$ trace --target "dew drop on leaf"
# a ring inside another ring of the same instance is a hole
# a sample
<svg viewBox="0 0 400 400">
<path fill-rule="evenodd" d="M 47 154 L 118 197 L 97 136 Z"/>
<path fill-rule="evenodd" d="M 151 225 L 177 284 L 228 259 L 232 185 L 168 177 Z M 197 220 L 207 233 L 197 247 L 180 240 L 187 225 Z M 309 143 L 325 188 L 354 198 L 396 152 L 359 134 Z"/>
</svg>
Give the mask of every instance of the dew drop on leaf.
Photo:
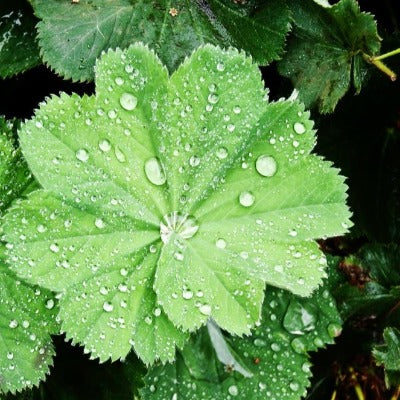
<svg viewBox="0 0 400 400">
<path fill-rule="evenodd" d="M 200 313 L 207 316 L 211 314 L 211 306 L 208 304 L 204 304 L 199 307 L 199 309 Z"/>
<path fill-rule="evenodd" d="M 238 393 L 238 389 L 236 385 L 231 385 L 230 387 L 229 385 L 228 391 L 231 396 L 237 396 L 239 392 Z"/>
<path fill-rule="evenodd" d="M 76 157 L 79 161 L 83 162 L 87 162 L 89 159 L 89 153 L 84 149 L 80 149 L 76 151 Z"/>
<path fill-rule="evenodd" d="M 168 243 L 170 238 L 173 233 L 178 234 L 180 238 L 184 239 L 188 239 L 194 236 L 198 230 L 199 226 L 197 220 L 192 216 L 188 214 L 184 214 L 177 212 L 173 212 L 164 216 L 160 224 L 160 235 L 163 243 Z"/>
<path fill-rule="evenodd" d="M 159 186 L 163 185 L 166 181 L 166 176 L 163 168 L 160 162 L 157 157 L 152 157 L 145 162 L 145 166 L 144 167 L 146 176 L 151 183 L 155 185 Z"/>
<path fill-rule="evenodd" d="M 216 154 L 219 159 L 224 159 L 228 156 L 228 152 L 226 148 L 222 147 L 217 150 Z"/>
<path fill-rule="evenodd" d="M 137 98 L 133 95 L 129 93 L 123 93 L 120 98 L 120 103 L 123 108 L 128 111 L 131 111 L 135 109 L 137 105 Z"/>
<path fill-rule="evenodd" d="M 106 139 L 104 139 L 99 142 L 99 149 L 103 152 L 107 152 L 111 150 L 111 143 Z"/>
<path fill-rule="evenodd" d="M 302 134 L 305 133 L 306 129 L 304 125 L 302 123 L 298 122 L 296 122 L 293 127 L 294 131 L 298 134 Z"/>
<path fill-rule="evenodd" d="M 257 158 L 256 163 L 256 169 L 259 174 L 265 177 L 270 177 L 274 176 L 277 170 L 277 165 L 276 161 L 273 156 L 266 155 L 262 155 Z"/>
<path fill-rule="evenodd" d="M 112 304 L 108 302 L 104 302 L 103 305 L 103 310 L 107 312 L 112 312 L 114 308 Z"/>
<path fill-rule="evenodd" d="M 249 207 L 253 205 L 255 200 L 255 196 L 250 192 L 248 191 L 244 191 L 240 193 L 239 197 L 239 201 L 241 205 L 245 207 Z"/>
<path fill-rule="evenodd" d="M 296 300 L 291 300 L 283 320 L 283 326 L 289 333 L 298 335 L 302 335 L 306 333 L 315 329 L 315 325 L 317 321 L 317 311 L 315 307 L 311 304 L 302 304 Z"/>
<path fill-rule="evenodd" d="M 215 242 L 217 248 L 221 249 L 225 249 L 226 247 L 226 241 L 224 239 L 220 238 L 218 240 L 217 238 L 216 244 Z"/>
<path fill-rule="evenodd" d="M 199 157 L 194 155 L 195 156 L 192 156 L 189 160 L 189 164 L 193 167 L 195 167 L 199 165 L 200 163 L 200 159 Z"/>
</svg>

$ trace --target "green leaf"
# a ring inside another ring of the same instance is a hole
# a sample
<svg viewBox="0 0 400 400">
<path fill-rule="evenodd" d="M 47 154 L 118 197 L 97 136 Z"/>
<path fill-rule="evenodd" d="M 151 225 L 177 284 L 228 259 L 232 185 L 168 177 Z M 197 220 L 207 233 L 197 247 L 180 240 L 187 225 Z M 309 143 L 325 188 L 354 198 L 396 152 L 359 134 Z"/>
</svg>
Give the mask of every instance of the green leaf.
<svg viewBox="0 0 400 400">
<path fill-rule="evenodd" d="M 250 337 L 238 338 L 222 334 L 212 322 L 208 324 L 209 333 L 204 329 L 193 338 L 178 355 L 175 364 L 151 367 L 145 379 L 146 385 L 142 392 L 143 399 L 183 399 L 224 400 L 229 398 L 246 399 L 255 399 L 278 398 L 282 400 L 299 399 L 304 395 L 309 383 L 311 365 L 307 353 L 332 342 L 334 337 L 340 334 L 341 321 L 329 291 L 324 286 L 309 299 L 301 299 L 286 292 L 268 287 L 263 312 L 263 320 Z"/>
<path fill-rule="evenodd" d="M 199 1 L 179 0 L 173 2 L 165 0 L 141 0 L 133 2 L 129 0 L 97 0 L 93 1 L 83 0 L 76 4 L 54 0 L 32 0 L 35 13 L 42 21 L 38 25 L 40 44 L 44 61 L 58 73 L 75 81 L 92 80 L 94 76 L 93 66 L 103 50 L 118 48 L 125 48 L 135 41 L 145 42 L 157 51 L 170 70 L 174 70 L 185 57 L 201 44 L 210 43 L 239 47 L 249 52 L 259 63 L 267 63 L 278 57 L 282 50 L 286 34 L 289 29 L 289 12 L 283 0 L 270 0 L 265 4 L 259 1 L 252 1 L 246 6 L 233 4 L 226 0 Z"/>
<path fill-rule="evenodd" d="M 50 335 L 57 333 L 58 329 L 55 319 L 57 308 L 54 297 L 49 291 L 28 285 L 16 279 L 14 275 L 10 273 L 4 263 L 0 260 L 0 352 L 1 356 L 0 363 L 0 393 L 9 392 L 15 392 L 38 384 L 48 374 L 54 353 Z"/>
<path fill-rule="evenodd" d="M 396 303 L 400 300 L 400 271 L 398 266 L 399 254 L 399 246 L 395 245 L 368 244 L 362 247 L 356 255 L 346 258 L 341 264 L 341 269 L 350 279 L 350 283 L 345 280 L 338 282 L 333 292 L 337 301 L 343 317 L 346 319 L 354 315 L 370 315 L 372 313 L 380 317 L 382 321 L 398 324 L 398 318 L 400 315 L 397 311 Z M 359 281 L 361 276 L 364 281 Z"/>
<path fill-rule="evenodd" d="M 209 45 L 198 49 L 169 79 L 167 70 L 144 45 L 135 45 L 124 51 L 109 51 L 96 66 L 97 96 L 80 98 L 76 95 L 53 97 L 41 105 L 34 118 L 23 125 L 20 132 L 21 146 L 30 167 L 43 189 L 30 194 L 28 199 L 15 205 L 4 219 L 5 239 L 13 246 L 7 254 L 17 274 L 31 282 L 61 293 L 60 310 L 63 330 L 100 360 L 124 358 L 132 345 L 145 363 L 173 360 L 175 345 L 182 346 L 187 335 L 181 331 L 194 331 L 212 317 L 223 330 L 242 335 L 259 321 L 265 282 L 307 297 L 320 284 L 326 260 L 313 239 L 345 232 L 350 224 L 343 179 L 331 165 L 311 153 L 315 140 L 309 115 L 301 104 L 292 101 L 268 103 L 257 66 L 241 53 L 232 49 L 225 51 Z M 75 316 L 85 310 L 81 318 Z"/>
<path fill-rule="evenodd" d="M 15 198 L 19 196 L 32 180 L 26 164 L 22 157 L 20 150 L 15 145 L 13 137 L 13 134 L 17 126 L 15 122 L 7 121 L 4 118 L 0 117 L 0 217 L 2 216 L 4 211 Z"/>
<path fill-rule="evenodd" d="M 36 32 L 35 25 L 37 21 L 33 14 L 31 6 L 24 0 L 16 0 L 12 1 L 2 1 L 0 5 L 0 78 L 6 78 L 34 67 L 41 63 L 36 37 Z"/>
<path fill-rule="evenodd" d="M 384 330 L 383 336 L 385 342 L 384 344 L 375 346 L 373 353 L 374 356 L 378 365 L 383 365 L 385 368 L 385 372 L 386 380 L 389 385 L 400 385 L 400 332 L 397 328 L 389 327 Z"/>
<path fill-rule="evenodd" d="M 376 55 L 380 48 L 380 42 L 375 21 L 372 15 L 361 11 L 356 0 L 342 0 L 331 7 L 325 8 L 311 1 L 290 0 L 289 5 L 292 12 L 294 27 L 293 34 L 288 41 L 287 52 L 284 59 L 279 63 L 279 70 L 282 75 L 291 79 L 295 87 L 299 90 L 301 99 L 309 107 L 316 105 L 322 113 L 328 113 L 333 111 L 337 103 L 353 84 L 357 92 L 359 92 L 367 71 L 367 64 L 363 58 L 363 54 Z"/>
</svg>

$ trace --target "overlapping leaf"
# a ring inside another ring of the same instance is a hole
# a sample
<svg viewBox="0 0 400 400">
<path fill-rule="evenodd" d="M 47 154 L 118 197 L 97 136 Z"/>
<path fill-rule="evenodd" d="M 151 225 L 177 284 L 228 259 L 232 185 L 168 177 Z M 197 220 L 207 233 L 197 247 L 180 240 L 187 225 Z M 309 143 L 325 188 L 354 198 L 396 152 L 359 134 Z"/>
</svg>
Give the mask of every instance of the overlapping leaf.
<svg viewBox="0 0 400 400">
<path fill-rule="evenodd" d="M 367 71 L 367 63 L 363 58 L 363 54 L 376 55 L 380 48 L 380 39 L 377 32 L 376 24 L 372 15 L 361 12 L 357 0 L 342 0 L 331 7 L 325 8 L 313 1 L 290 0 L 289 4 L 292 12 L 294 25 L 293 33 L 288 42 L 287 53 L 279 65 L 280 73 L 284 76 L 291 78 L 294 85 L 299 91 L 302 100 L 308 106 L 318 105 L 321 112 L 325 113 L 333 111 L 339 99 L 343 97 L 352 83 L 359 93 Z"/>
<path fill-rule="evenodd" d="M 310 153 L 314 145 L 312 124 L 301 104 L 291 101 L 268 104 L 257 66 L 236 50 L 223 51 L 209 45 L 199 49 L 170 77 L 155 55 L 142 45 L 135 45 L 124 51 L 111 51 L 101 59 L 96 68 L 97 93 L 95 97 L 62 96 L 50 98 L 20 130 L 21 145 L 29 165 L 43 189 L 32 193 L 27 200 L 15 206 L 5 218 L 5 237 L 12 246 L 8 254 L 12 267 L 21 277 L 61 293 L 60 314 L 66 335 L 85 345 L 92 355 L 101 359 L 125 357 L 132 345 L 145 362 L 173 360 L 176 346 L 182 346 L 187 336 L 182 331 L 194 331 L 212 317 L 220 327 L 235 334 L 249 333 L 252 326 L 259 321 L 265 282 L 307 297 L 320 284 L 326 261 L 313 239 L 345 232 L 350 224 L 343 179 L 329 163 Z"/>
<path fill-rule="evenodd" d="M 185 57 L 201 44 L 210 43 L 233 46 L 245 49 L 259 62 L 265 64 L 278 57 L 282 50 L 286 34 L 289 29 L 289 13 L 284 0 L 269 0 L 265 2 L 252 0 L 244 5 L 225 0 L 204 1 L 178 0 L 173 2 L 165 0 L 141 0 L 133 2 L 129 0 L 81 0 L 75 3 L 66 1 L 50 0 L 31 0 L 37 16 L 42 20 L 38 26 L 40 42 L 43 58 L 57 73 L 74 80 L 92 80 L 94 76 L 94 65 L 101 52 L 110 48 L 124 48 L 136 41 L 142 41 L 153 47 L 170 70 L 174 70 Z"/>
<path fill-rule="evenodd" d="M 36 28 L 35 30 L 36 19 L 33 14 L 32 9 L 24 0 L 14 0 L 12 1 L 2 1 L 0 5 L 0 77 L 5 78 L 24 71 L 41 63 L 38 45 L 36 39 Z"/>
<path fill-rule="evenodd" d="M 323 287 L 309 299 L 300 299 L 281 290 L 267 287 L 262 323 L 250 337 L 242 338 L 230 337 L 217 330 L 213 324 L 209 325 L 209 334 L 205 328 L 192 339 L 178 355 L 176 363 L 163 366 L 155 366 L 150 369 L 145 379 L 146 385 L 142 391 L 143 399 L 188 399 L 217 400 L 234 399 L 272 399 L 289 400 L 299 399 L 304 395 L 309 383 L 311 364 L 306 353 L 333 342 L 334 337 L 340 334 L 341 321 L 333 300 L 328 290 Z"/>
<path fill-rule="evenodd" d="M 50 334 L 57 332 L 57 326 L 55 319 L 55 298 L 48 290 L 39 289 L 20 281 L 6 266 L 4 260 L 5 244 L 0 244 L 0 367 L 0 393 L 19 391 L 26 387 L 37 385 L 45 376 L 52 362 L 53 350 Z M 0 217 L 11 201 L 15 199 L 31 180 L 25 163 L 22 159 L 20 151 L 15 148 L 12 139 L 12 124 L 0 118 Z"/>
</svg>

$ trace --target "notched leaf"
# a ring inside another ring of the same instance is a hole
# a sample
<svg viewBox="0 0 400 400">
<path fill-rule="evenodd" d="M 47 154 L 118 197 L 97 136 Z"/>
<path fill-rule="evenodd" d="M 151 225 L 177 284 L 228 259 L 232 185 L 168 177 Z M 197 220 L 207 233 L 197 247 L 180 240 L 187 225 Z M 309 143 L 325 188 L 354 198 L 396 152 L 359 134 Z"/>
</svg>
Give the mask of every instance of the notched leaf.
<svg viewBox="0 0 400 400">
<path fill-rule="evenodd" d="M 125 50 L 108 51 L 96 65 L 96 95 L 82 98 L 64 94 L 47 100 L 20 129 L 20 140 L 24 155 L 41 188 L 14 206 L 4 220 L 5 239 L 11 244 L 8 254 L 12 270 L 25 279 L 60 293 L 60 317 L 68 338 L 85 345 L 86 349 L 101 360 L 124 358 L 132 346 L 145 363 L 174 360 L 175 346 L 182 347 L 189 331 L 195 331 L 211 318 L 224 330 L 237 335 L 247 334 L 260 319 L 265 283 L 308 297 L 321 284 L 326 260 L 314 239 L 345 233 L 350 225 L 344 179 L 330 163 L 311 153 L 315 143 L 313 124 L 302 104 L 291 100 L 269 104 L 258 67 L 244 53 L 231 48 L 225 50 L 209 45 L 199 48 L 170 76 L 155 54 L 144 45 L 136 44 Z"/>
</svg>

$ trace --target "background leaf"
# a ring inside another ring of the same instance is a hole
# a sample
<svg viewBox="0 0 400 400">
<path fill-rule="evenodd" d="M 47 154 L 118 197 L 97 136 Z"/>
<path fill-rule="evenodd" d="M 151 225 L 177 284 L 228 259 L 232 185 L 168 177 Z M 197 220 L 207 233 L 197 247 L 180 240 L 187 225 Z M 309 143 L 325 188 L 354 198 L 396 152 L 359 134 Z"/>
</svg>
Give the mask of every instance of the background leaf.
<svg viewBox="0 0 400 400">
<path fill-rule="evenodd" d="M 205 328 L 192 339 L 179 354 L 175 363 L 162 366 L 155 366 L 150 369 L 145 379 L 146 387 L 142 390 L 143 400 L 179 398 L 184 399 L 223 400 L 229 398 L 252 399 L 278 398 L 283 400 L 290 399 L 300 399 L 309 384 L 310 370 L 311 365 L 306 353 L 333 342 L 334 337 L 340 334 L 341 321 L 329 292 L 325 287 L 320 288 L 310 299 L 301 299 L 284 291 L 267 287 L 261 325 L 255 329 L 250 337 L 241 338 L 224 335 L 229 351 L 237 364 L 235 369 L 232 361 L 225 364 L 214 348 Z"/>
<path fill-rule="evenodd" d="M 1 1 L 0 8 L 0 77 L 5 78 L 23 72 L 40 64 L 41 62 L 36 36 L 36 31 L 35 27 L 37 20 L 34 16 L 30 5 L 24 0 L 5 1 Z"/>
<path fill-rule="evenodd" d="M 250 2 L 250 7 L 222 0 L 204 1 L 179 0 L 172 2 L 165 0 L 140 0 L 133 3 L 128 0 L 97 0 L 93 1 L 83 0 L 76 4 L 54 0 L 31 0 L 35 13 L 42 21 L 38 25 L 40 44 L 44 61 L 59 74 L 76 81 L 92 80 L 94 76 L 93 69 L 96 60 L 103 50 L 127 47 L 137 40 L 148 44 L 155 49 L 170 70 L 174 70 L 185 57 L 201 44 L 208 43 L 237 46 L 244 49 L 254 56 L 259 63 L 265 63 L 277 58 L 283 47 L 286 34 L 289 29 L 289 13 L 284 1 L 270 0 L 266 3 L 255 1 Z"/>
<path fill-rule="evenodd" d="M 380 42 L 374 17 L 370 14 L 360 12 L 359 4 L 354 0 L 342 0 L 330 8 L 325 8 L 311 1 L 290 0 L 289 5 L 292 12 L 294 26 L 293 35 L 289 38 L 286 57 L 279 63 L 279 70 L 282 75 L 291 79 L 294 85 L 299 91 L 301 100 L 309 107 L 317 105 L 322 113 L 328 113 L 333 111 L 337 103 L 345 94 L 352 83 L 358 93 L 361 89 L 361 85 L 365 78 L 367 67 L 362 54 L 376 55 L 380 48 Z"/>
</svg>

